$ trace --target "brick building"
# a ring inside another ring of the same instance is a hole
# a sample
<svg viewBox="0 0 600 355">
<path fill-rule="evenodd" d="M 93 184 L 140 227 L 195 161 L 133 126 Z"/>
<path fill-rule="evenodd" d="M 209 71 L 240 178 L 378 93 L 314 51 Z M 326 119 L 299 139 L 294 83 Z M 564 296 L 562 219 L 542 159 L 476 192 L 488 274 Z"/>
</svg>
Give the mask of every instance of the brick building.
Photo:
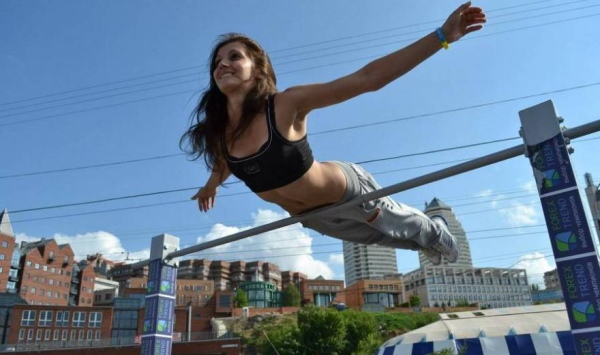
<svg viewBox="0 0 600 355">
<path fill-rule="evenodd" d="M 74 261 L 74 253 L 69 244 L 58 245 L 54 239 L 43 239 L 36 242 L 22 242 L 20 247 L 21 261 L 21 271 L 18 286 L 21 296 L 31 304 L 42 305 L 61 305 L 66 306 L 69 301 L 69 295 L 75 292 L 71 285 L 71 280 Z"/>
<path fill-rule="evenodd" d="M 85 260 L 83 260 L 73 265 L 71 289 L 72 291 L 69 300 L 69 305 L 74 306 L 92 306 L 94 299 L 94 281 L 96 277 L 95 269 L 92 264 Z"/>
<path fill-rule="evenodd" d="M 298 288 L 302 297 L 302 303 L 312 303 L 317 306 L 328 306 L 334 303 L 346 303 L 346 298 L 344 292 L 344 281 L 340 280 L 327 280 L 320 276 L 317 278 L 304 280 L 298 284 Z"/>
<path fill-rule="evenodd" d="M 185 306 L 189 305 L 196 306 L 205 306 L 213 296 L 215 291 L 214 282 L 210 280 L 182 279 L 178 279 L 176 283 L 176 306 Z"/>
<path fill-rule="evenodd" d="M 403 285 L 401 280 L 394 279 L 388 280 L 361 280 L 346 288 L 345 291 L 346 304 L 348 308 L 373 311 L 383 311 L 385 308 L 394 307 L 404 302 L 403 297 Z"/>
<path fill-rule="evenodd" d="M 288 286 L 292 284 L 297 286 L 303 281 L 304 281 L 308 280 L 308 276 L 305 274 L 299 272 L 289 271 L 285 271 L 281 272 L 281 286 L 282 290 L 286 289 L 287 287 Z"/>
<path fill-rule="evenodd" d="M 106 278 L 109 276 L 110 271 L 115 264 L 114 262 L 104 258 L 102 254 L 98 253 L 91 255 L 87 255 L 86 260 L 91 263 L 94 269 L 96 276 L 100 276 Z"/>
<path fill-rule="evenodd" d="M 18 259 L 19 253 L 17 253 L 17 262 L 15 263 L 13 259 L 15 248 L 15 238 L 10 221 L 7 210 L 0 213 L 0 292 L 8 291 L 9 292 L 16 292 L 16 284 L 18 280 L 18 276 L 19 264 Z"/>
<path fill-rule="evenodd" d="M 32 305 L 14 305 L 12 312 L 12 318 L 10 322 L 10 329 L 6 343 L 11 344 L 27 343 L 58 342 L 71 345 L 86 344 L 110 337 L 112 324 L 113 311 L 112 307 L 98 307 L 88 308 L 64 306 Z"/>
<path fill-rule="evenodd" d="M 131 264 L 120 263 L 116 263 L 108 272 L 109 278 L 119 283 L 119 288 L 122 293 L 124 289 L 134 287 L 134 288 L 141 287 L 146 287 L 149 268 L 148 266 L 144 266 L 143 268 L 139 269 L 133 269 Z"/>
</svg>

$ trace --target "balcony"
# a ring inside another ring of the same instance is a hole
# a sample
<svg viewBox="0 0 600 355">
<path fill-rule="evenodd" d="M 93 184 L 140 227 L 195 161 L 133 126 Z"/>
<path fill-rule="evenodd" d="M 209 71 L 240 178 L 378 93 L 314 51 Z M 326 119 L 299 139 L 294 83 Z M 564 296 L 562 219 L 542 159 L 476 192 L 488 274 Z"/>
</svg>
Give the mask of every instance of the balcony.
<svg viewBox="0 0 600 355">
<path fill-rule="evenodd" d="M 80 282 L 80 278 L 76 277 L 73 277 L 71 281 L 73 283 L 79 284 Z"/>
<path fill-rule="evenodd" d="M 73 295 L 79 294 L 79 291 L 77 287 L 73 286 L 71 287 L 70 288 L 70 294 L 75 294 Z"/>
<path fill-rule="evenodd" d="M 17 282 L 18 280 L 18 275 L 9 275 L 9 280 L 12 281 Z"/>
</svg>

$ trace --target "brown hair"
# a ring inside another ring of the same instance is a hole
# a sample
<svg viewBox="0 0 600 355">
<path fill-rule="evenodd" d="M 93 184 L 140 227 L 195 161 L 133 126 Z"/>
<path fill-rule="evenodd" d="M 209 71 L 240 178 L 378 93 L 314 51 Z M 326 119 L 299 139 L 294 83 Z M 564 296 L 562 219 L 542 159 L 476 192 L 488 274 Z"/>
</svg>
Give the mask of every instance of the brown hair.
<svg viewBox="0 0 600 355">
<path fill-rule="evenodd" d="M 180 148 L 190 155 L 195 160 L 203 156 L 208 169 L 212 169 L 221 162 L 221 158 L 225 155 L 225 133 L 229 120 L 227 108 L 227 98 L 218 88 L 214 79 L 213 74 L 216 67 L 215 58 L 220 48 L 227 44 L 234 42 L 241 42 L 246 48 L 248 54 L 254 62 L 256 84 L 244 99 L 241 118 L 239 124 L 227 138 L 233 140 L 239 139 L 247 129 L 255 116 L 264 111 L 267 97 L 272 94 L 276 93 L 276 77 L 270 60 L 267 54 L 257 42 L 242 34 L 234 33 L 229 33 L 220 36 L 211 53 L 209 68 L 210 80 L 209 85 L 201 94 L 199 102 L 191 116 L 191 126 L 183 135 L 180 140 Z"/>
</svg>

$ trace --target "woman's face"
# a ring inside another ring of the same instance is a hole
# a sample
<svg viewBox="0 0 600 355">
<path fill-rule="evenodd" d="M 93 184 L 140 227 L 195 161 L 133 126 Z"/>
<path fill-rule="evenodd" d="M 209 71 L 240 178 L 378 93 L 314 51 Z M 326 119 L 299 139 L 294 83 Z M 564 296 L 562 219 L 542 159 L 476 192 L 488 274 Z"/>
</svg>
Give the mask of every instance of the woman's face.
<svg viewBox="0 0 600 355">
<path fill-rule="evenodd" d="M 255 81 L 254 68 L 254 61 L 250 56 L 244 44 L 240 42 L 231 42 L 221 47 L 217 52 L 214 62 L 214 67 L 213 78 L 221 92 L 225 94 L 232 93 L 239 90 L 249 90 L 253 85 Z"/>
</svg>

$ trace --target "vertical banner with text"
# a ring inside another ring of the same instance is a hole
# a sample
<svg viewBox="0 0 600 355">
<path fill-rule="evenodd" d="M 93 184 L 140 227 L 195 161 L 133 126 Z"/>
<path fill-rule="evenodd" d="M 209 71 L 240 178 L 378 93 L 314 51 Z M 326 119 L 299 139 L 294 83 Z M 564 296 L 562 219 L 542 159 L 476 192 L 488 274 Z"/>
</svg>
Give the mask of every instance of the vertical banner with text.
<svg viewBox="0 0 600 355">
<path fill-rule="evenodd" d="M 520 112 L 523 127 L 522 132 L 527 148 L 528 157 L 532 166 L 555 259 L 576 349 L 578 354 L 600 354 L 600 267 L 596 250 L 571 163 L 567 146 L 552 103 L 549 101 Z"/>
<path fill-rule="evenodd" d="M 164 263 L 161 259 L 155 259 L 150 262 L 149 267 L 146 302 L 144 318 L 141 351 L 142 355 L 169 355 L 171 354 L 174 319 L 176 276 L 177 272 L 175 267 Z"/>
</svg>

